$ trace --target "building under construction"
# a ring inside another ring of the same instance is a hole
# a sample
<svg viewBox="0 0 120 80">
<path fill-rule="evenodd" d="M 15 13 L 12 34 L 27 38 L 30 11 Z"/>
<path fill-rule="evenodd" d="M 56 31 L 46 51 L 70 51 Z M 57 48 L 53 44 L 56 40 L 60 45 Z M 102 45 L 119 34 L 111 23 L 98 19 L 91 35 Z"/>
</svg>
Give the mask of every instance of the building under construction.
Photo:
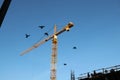
<svg viewBox="0 0 120 80">
<path fill-rule="evenodd" d="M 92 71 L 93 72 L 88 72 L 83 74 L 79 74 L 81 75 L 76 79 L 81 80 L 120 80 L 120 65 L 115 65 L 117 66 L 107 67 L 109 68 L 104 68 Z M 73 77 L 74 73 L 73 75 L 73 72 L 71 72 L 72 75 L 71 76 L 71 80 L 75 80 L 75 77 Z"/>
</svg>

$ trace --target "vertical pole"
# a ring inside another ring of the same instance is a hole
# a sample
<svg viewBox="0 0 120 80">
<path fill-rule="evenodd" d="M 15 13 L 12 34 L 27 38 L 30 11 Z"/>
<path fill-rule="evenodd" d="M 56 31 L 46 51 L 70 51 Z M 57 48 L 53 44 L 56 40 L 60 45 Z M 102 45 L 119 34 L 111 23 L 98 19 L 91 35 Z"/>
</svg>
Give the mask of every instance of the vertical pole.
<svg viewBox="0 0 120 80">
<path fill-rule="evenodd" d="M 4 0 L 4 1 L 0 9 L 0 29 L 2 24 L 2 23 L 6 14 L 8 9 L 11 2 L 11 0 Z"/>
<path fill-rule="evenodd" d="M 71 80 L 75 80 L 75 76 L 74 71 L 71 71 Z"/>
<path fill-rule="evenodd" d="M 56 24 L 54 27 L 54 36 L 52 42 L 52 53 L 51 58 L 52 56 L 51 63 L 51 74 L 50 79 L 52 80 L 56 80 L 56 68 L 57 54 L 57 38 L 56 33 L 57 29 L 56 28 Z"/>
</svg>

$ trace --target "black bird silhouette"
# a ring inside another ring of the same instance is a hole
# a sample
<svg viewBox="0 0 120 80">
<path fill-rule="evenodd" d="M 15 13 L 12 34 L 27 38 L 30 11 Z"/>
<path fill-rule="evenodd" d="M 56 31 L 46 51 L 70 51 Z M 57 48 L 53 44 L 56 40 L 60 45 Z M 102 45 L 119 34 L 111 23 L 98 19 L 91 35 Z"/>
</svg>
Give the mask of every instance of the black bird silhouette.
<svg viewBox="0 0 120 80">
<path fill-rule="evenodd" d="M 27 38 L 31 36 L 29 34 L 25 34 L 26 39 Z"/>
<path fill-rule="evenodd" d="M 43 33 L 48 36 L 49 34 L 46 32 L 47 33 Z"/>
<path fill-rule="evenodd" d="M 68 64 L 64 63 L 64 67 L 65 66 Z"/>
<path fill-rule="evenodd" d="M 78 48 L 74 46 L 73 49 L 77 49 Z"/>
<path fill-rule="evenodd" d="M 42 29 L 46 26 L 37 26 Z"/>
</svg>

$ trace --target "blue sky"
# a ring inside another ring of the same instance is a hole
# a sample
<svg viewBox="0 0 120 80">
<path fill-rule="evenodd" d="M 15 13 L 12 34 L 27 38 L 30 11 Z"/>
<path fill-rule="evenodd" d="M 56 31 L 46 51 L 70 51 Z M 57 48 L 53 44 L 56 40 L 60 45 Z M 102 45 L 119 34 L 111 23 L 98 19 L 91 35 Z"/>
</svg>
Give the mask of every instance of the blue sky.
<svg viewBox="0 0 120 80">
<path fill-rule="evenodd" d="M 41 40 L 42 40 L 43 35 L 45 39 L 44 33 L 50 30 L 49 34 L 52 34 L 54 25 L 56 24 L 58 29 L 59 30 L 66 25 L 70 21 L 74 23 L 74 27 L 68 32 L 65 32 L 58 36 L 58 49 L 57 76 L 57 80 L 61 80 L 62 79 L 66 80 L 70 80 L 70 74 L 71 70 L 74 70 L 77 78 L 81 73 L 90 72 L 94 70 L 94 69 L 105 68 L 103 67 L 108 67 L 120 64 L 120 28 L 120 0 L 12 0 L 12 1 L 0 30 L 0 80 L 6 80 L 10 79 L 13 80 L 49 80 L 50 78 L 50 64 L 52 49 L 52 45 L 51 41 L 49 41 L 45 43 L 36 49 L 33 50 L 27 54 L 23 56 L 20 56 L 20 53 L 30 47 L 37 42 Z M 41 30 L 37 27 L 40 25 L 45 25 L 45 28 Z M 28 38 L 24 38 L 26 33 L 32 35 Z M 76 49 L 72 49 L 74 45 L 78 48 Z M 0 5 L 2 4 L 3 0 L 0 0 Z M 62 64 L 67 63 L 66 67 Z"/>
</svg>

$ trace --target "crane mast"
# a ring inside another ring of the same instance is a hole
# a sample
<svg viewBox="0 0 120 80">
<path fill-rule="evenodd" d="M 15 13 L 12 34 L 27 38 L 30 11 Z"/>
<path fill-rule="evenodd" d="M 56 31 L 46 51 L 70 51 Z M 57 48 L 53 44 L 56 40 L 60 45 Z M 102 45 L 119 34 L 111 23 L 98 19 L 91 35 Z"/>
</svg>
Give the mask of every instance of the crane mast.
<svg viewBox="0 0 120 80">
<path fill-rule="evenodd" d="M 57 56 L 57 36 L 65 31 L 69 31 L 71 27 L 73 27 L 74 24 L 71 22 L 69 22 L 66 26 L 59 31 L 57 33 L 57 28 L 55 24 L 54 29 L 54 34 L 53 34 L 50 36 L 49 36 L 41 41 L 35 44 L 31 47 L 24 51 L 20 54 L 21 56 L 29 52 L 30 51 L 31 51 L 35 48 L 36 48 L 42 44 L 50 40 L 51 38 L 52 40 L 52 49 L 51 62 L 51 66 L 50 79 L 52 80 L 56 80 L 56 70 Z"/>
<path fill-rule="evenodd" d="M 52 49 L 51 62 L 51 71 L 50 76 L 51 74 L 50 79 L 52 80 L 56 80 L 56 68 L 57 54 L 57 39 L 56 30 L 57 28 L 55 24 L 54 29 L 54 34 L 52 42 Z"/>
</svg>

